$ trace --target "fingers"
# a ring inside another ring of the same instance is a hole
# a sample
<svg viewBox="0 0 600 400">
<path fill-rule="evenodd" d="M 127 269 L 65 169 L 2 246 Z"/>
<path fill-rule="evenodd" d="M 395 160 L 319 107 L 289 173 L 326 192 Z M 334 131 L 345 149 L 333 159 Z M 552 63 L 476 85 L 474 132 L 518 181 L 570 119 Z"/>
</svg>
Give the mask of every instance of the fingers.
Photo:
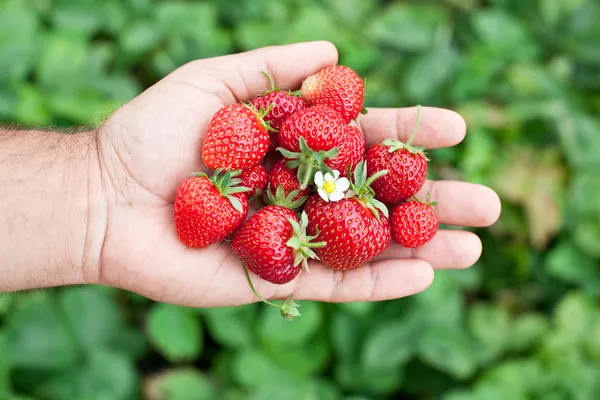
<svg viewBox="0 0 600 400">
<path fill-rule="evenodd" d="M 491 189 L 482 185 L 456 181 L 426 181 L 426 183 L 417 195 L 422 200 L 428 193 L 430 196 L 429 201 L 436 201 L 437 203 L 435 207 L 440 223 L 450 225 L 476 227 L 484 227 L 492 225 L 498 220 L 501 210 L 501 204 L 498 195 Z"/>
<path fill-rule="evenodd" d="M 381 140 L 392 138 L 405 142 L 409 139 L 417 119 L 417 107 L 408 108 L 368 108 L 368 114 L 359 116 L 358 121 L 365 136 L 367 147 L 371 146 Z M 444 109 L 431 107 L 421 107 L 421 117 L 417 132 L 412 144 L 424 146 L 428 148 L 436 148 L 452 146 L 461 142 L 466 134 L 466 125 L 464 119 L 456 112 Z"/>
<path fill-rule="evenodd" d="M 172 79 L 185 80 L 221 97 L 225 103 L 231 103 L 249 100 L 270 88 L 268 80 L 260 71 L 268 72 L 274 80 L 276 86 L 285 90 L 298 89 L 306 77 L 329 65 L 335 64 L 339 56 L 334 45 L 325 41 L 318 41 L 266 47 L 242 53 L 194 61 L 184 66 L 173 74 Z"/>
<path fill-rule="evenodd" d="M 378 258 L 378 260 L 403 259 L 420 259 L 426 261 L 435 269 L 461 269 L 470 267 L 475 264 L 481 255 L 482 249 L 481 241 L 478 236 L 471 232 L 465 231 L 440 230 L 429 242 L 415 249 L 408 249 L 392 241 L 389 249 Z"/>
<path fill-rule="evenodd" d="M 399 298 L 416 294 L 426 289 L 433 282 L 433 269 L 427 262 L 420 260 L 385 260 L 367 263 L 360 267 L 349 271 L 335 271 L 318 263 L 314 263 L 309 273 L 302 273 L 296 280 L 284 285 L 272 285 L 265 282 L 260 285 L 263 292 L 269 293 L 271 298 L 284 299 L 290 296 L 297 300 L 311 300 L 329 302 L 378 301 Z M 254 282 L 258 281 L 258 277 L 252 276 Z"/>
</svg>

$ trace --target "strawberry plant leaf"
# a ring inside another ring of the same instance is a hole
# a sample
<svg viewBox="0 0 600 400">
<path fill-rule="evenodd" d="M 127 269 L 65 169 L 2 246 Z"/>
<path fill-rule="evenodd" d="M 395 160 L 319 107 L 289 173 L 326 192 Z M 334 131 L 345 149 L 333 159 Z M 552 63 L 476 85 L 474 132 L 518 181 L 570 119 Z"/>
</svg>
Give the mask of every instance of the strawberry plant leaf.
<svg viewBox="0 0 600 400">
<path fill-rule="evenodd" d="M 210 400 L 218 397 L 215 389 L 207 377 L 198 370 L 190 367 L 184 367 L 176 369 L 171 369 L 149 376 L 144 383 L 144 392 L 146 393 L 148 400 L 160 400 L 164 399 L 175 400 Z"/>
</svg>

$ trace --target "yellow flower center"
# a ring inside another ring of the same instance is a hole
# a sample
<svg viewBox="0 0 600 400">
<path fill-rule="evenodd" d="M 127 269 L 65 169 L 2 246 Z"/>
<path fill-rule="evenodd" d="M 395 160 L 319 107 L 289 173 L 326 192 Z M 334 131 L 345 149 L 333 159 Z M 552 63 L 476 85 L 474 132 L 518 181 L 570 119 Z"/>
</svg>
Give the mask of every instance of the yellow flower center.
<svg viewBox="0 0 600 400">
<path fill-rule="evenodd" d="M 325 181 L 323 185 L 323 189 L 326 193 L 330 194 L 335 192 L 336 188 L 336 185 L 334 181 Z"/>
</svg>

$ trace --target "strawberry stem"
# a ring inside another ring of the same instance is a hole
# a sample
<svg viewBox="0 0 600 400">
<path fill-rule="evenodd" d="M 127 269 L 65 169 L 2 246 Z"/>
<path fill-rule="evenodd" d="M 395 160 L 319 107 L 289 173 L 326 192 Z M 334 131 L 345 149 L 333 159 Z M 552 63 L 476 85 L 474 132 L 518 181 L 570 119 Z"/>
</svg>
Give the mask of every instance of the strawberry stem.
<svg viewBox="0 0 600 400">
<path fill-rule="evenodd" d="M 418 128 L 420 124 L 421 114 L 421 106 L 419 105 L 417 105 L 417 118 L 416 122 L 410 137 L 406 145 L 409 146 L 411 145 L 414 138 L 417 132 Z"/>
<path fill-rule="evenodd" d="M 270 85 L 270 88 L 266 93 L 272 92 L 278 90 L 275 86 L 274 80 L 272 78 L 266 71 L 261 71 L 262 74 L 267 77 L 268 80 Z"/>
<path fill-rule="evenodd" d="M 280 305 L 269 301 L 263 298 L 258 292 L 255 288 L 252 282 L 247 268 L 243 262 L 242 264 L 243 268 L 248 282 L 252 291 L 259 300 L 266 304 L 280 309 L 280 312 L 283 318 L 290 320 L 293 320 L 293 317 L 301 315 L 297 308 L 300 306 L 294 302 L 289 298 L 284 301 Z"/>
</svg>

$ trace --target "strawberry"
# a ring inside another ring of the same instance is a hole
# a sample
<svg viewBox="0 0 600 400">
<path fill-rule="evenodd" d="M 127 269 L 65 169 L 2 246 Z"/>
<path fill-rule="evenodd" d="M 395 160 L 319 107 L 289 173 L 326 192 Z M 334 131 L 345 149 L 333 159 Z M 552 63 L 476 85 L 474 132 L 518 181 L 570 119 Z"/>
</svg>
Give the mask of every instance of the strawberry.
<svg viewBox="0 0 600 400">
<path fill-rule="evenodd" d="M 257 164 L 245 168 L 240 172 L 239 178 L 241 181 L 241 186 L 250 188 L 250 191 L 246 193 L 249 198 L 260 194 L 266 188 L 267 182 L 267 172 L 265 168 L 262 164 Z"/>
<path fill-rule="evenodd" d="M 273 129 L 262 119 L 269 110 L 257 111 L 253 105 L 247 105 L 243 103 L 236 103 L 224 107 L 215 113 L 207 128 L 202 149 L 202 158 L 205 165 L 212 169 L 230 169 L 235 170 L 254 165 L 260 162 L 267 152 L 269 144 L 269 131 Z"/>
<path fill-rule="evenodd" d="M 336 270 L 348 270 L 356 268 L 380 254 L 388 248 L 391 241 L 391 230 L 386 206 L 375 199 L 370 184 L 375 180 L 381 177 L 385 172 L 381 171 L 368 179 L 364 161 L 360 161 L 354 172 L 354 178 L 345 197 L 338 201 L 326 201 L 317 194 L 312 195 L 307 201 L 304 210 L 308 217 L 307 234 L 315 235 L 318 240 L 327 243 L 324 247 L 315 249 L 315 253 L 324 264 Z"/>
<path fill-rule="evenodd" d="M 177 189 L 174 201 L 174 217 L 177 234 L 182 243 L 189 247 L 202 248 L 222 240 L 234 232 L 245 219 L 248 211 L 248 202 L 246 194 L 248 188 L 238 185 L 242 182 L 238 179 L 232 179 L 229 171 L 216 170 L 213 176 L 209 178 L 206 174 L 200 173 L 182 182 Z"/>
<path fill-rule="evenodd" d="M 327 168 L 339 170 L 346 172 L 344 168 L 351 164 L 353 149 L 347 145 L 348 135 L 347 125 L 334 110 L 326 106 L 313 106 L 297 112 L 290 116 L 283 124 L 279 133 L 280 151 L 283 156 L 289 160 L 288 167 L 298 169 L 298 178 L 301 190 L 306 188 L 312 179 L 316 170 Z"/>
<path fill-rule="evenodd" d="M 395 204 L 410 198 L 420 190 L 424 184 L 426 179 L 429 159 L 425 156 L 424 147 L 411 145 L 417 131 L 420 119 L 420 107 L 418 107 L 418 115 L 415 127 L 407 143 L 403 143 L 397 140 L 391 139 L 384 140 L 376 144 L 369 149 L 366 156 L 367 167 L 370 173 L 374 174 L 382 170 L 388 170 L 387 174 L 373 183 L 372 187 L 378 199 L 386 203 Z"/>
<path fill-rule="evenodd" d="M 357 164 L 365 158 L 365 139 L 363 133 L 358 127 L 351 125 L 346 126 L 347 134 L 347 140 L 340 145 L 339 153 L 348 154 L 348 164 L 338 166 L 334 165 L 330 168 L 340 171 L 342 176 L 351 176 Z M 350 174 L 347 174 L 349 170 Z"/>
<path fill-rule="evenodd" d="M 274 196 L 281 186 L 284 196 L 288 196 L 293 191 L 298 191 L 297 195 L 292 199 L 295 201 L 299 200 L 303 197 L 307 197 L 310 192 L 310 188 L 301 189 L 297 178 L 296 171 L 293 170 L 287 167 L 285 159 L 281 159 L 275 163 L 269 172 L 268 176 L 267 195 Z"/>
<path fill-rule="evenodd" d="M 274 305 L 261 297 L 256 291 L 247 273 L 246 268 L 253 272 L 266 281 L 276 284 L 284 284 L 291 281 L 303 270 L 308 270 L 307 259 L 317 257 L 312 249 L 323 246 L 325 243 L 311 242 L 315 237 L 306 235 L 307 216 L 303 213 L 301 223 L 295 213 L 291 209 L 275 205 L 269 205 L 261 209 L 247 220 L 236 232 L 232 240 L 232 248 L 234 252 L 242 262 L 250 285 L 257 297 L 268 304 Z M 288 299 L 280 307 L 282 316 L 290 319 L 299 314 L 295 308 L 295 304 Z"/>
<path fill-rule="evenodd" d="M 270 142 L 269 151 L 274 150 L 279 146 L 277 132 L 280 128 L 282 123 L 292 114 L 307 107 L 306 103 L 297 93 L 282 91 L 276 87 L 272 78 L 269 74 L 263 72 L 269 81 L 271 88 L 261 96 L 255 98 L 250 102 L 259 110 L 266 110 L 272 107 L 270 112 L 266 113 L 263 119 L 271 125 L 269 126 L 275 130 L 270 132 Z"/>
<path fill-rule="evenodd" d="M 300 91 L 302 96 L 311 106 L 322 105 L 330 107 L 340 114 L 345 122 L 348 123 L 359 115 L 363 109 L 364 95 L 364 83 L 358 74 L 350 68 L 346 66 L 335 65 L 324 68 L 316 73 L 307 77 L 302 83 Z"/>
<path fill-rule="evenodd" d="M 415 199 L 397 206 L 393 211 L 391 217 L 391 222 L 392 236 L 395 241 L 405 247 L 410 248 L 416 248 L 430 241 L 436 235 L 439 225 L 438 217 L 433 207 L 436 203 L 432 202 L 421 201 L 415 197 Z"/>
</svg>

